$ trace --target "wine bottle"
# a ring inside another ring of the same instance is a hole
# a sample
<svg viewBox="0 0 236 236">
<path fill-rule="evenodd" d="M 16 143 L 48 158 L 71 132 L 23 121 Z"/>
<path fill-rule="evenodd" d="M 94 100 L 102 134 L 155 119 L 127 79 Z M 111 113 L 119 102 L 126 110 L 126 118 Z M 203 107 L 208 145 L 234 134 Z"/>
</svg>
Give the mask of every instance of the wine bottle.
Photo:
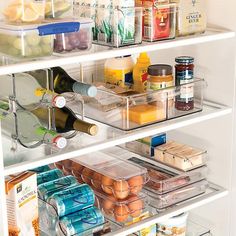
<svg viewBox="0 0 236 236">
<path fill-rule="evenodd" d="M 70 77 L 61 67 L 55 67 L 51 68 L 53 75 L 54 87 L 54 91 L 59 94 L 66 92 L 73 92 L 78 93 L 82 95 L 91 97 L 95 97 L 97 93 L 97 89 L 95 86 L 79 82 Z"/>
<path fill-rule="evenodd" d="M 66 105 L 66 101 L 64 97 L 46 89 L 42 88 L 41 86 L 34 77 L 26 73 L 18 73 L 14 75 L 15 77 L 15 91 L 16 99 L 20 106 L 21 106 L 28 110 L 31 110 L 40 105 L 44 105 L 53 107 L 57 107 L 61 108 L 65 106 Z M 0 76 L 1 81 L 0 92 L 1 96 L 8 97 L 14 95 L 13 90 L 13 80 L 12 75 L 3 75 L 5 76 Z"/>
<path fill-rule="evenodd" d="M 58 108 L 54 108 L 55 116 L 55 123 L 56 129 L 58 133 L 63 133 L 68 132 L 74 130 L 89 134 L 93 136 L 97 134 L 98 130 L 98 129 L 97 125 L 86 122 L 79 119 L 76 116 L 69 108 L 63 107 L 65 108 L 60 109 Z M 41 120 L 45 122 L 47 121 L 47 110 L 43 108 L 38 108 L 33 111 L 34 114 Z"/>
<path fill-rule="evenodd" d="M 33 142 L 42 141 L 48 144 L 52 144 L 58 147 L 59 148 L 63 148 L 65 147 L 67 143 L 66 139 L 57 133 L 57 132 L 44 128 L 39 120 L 32 112 L 21 109 L 20 109 L 16 111 L 16 114 L 12 113 L 2 120 L 2 126 L 3 132 L 9 136 L 16 135 L 16 136 L 21 143 L 25 145 L 29 144 Z"/>
</svg>

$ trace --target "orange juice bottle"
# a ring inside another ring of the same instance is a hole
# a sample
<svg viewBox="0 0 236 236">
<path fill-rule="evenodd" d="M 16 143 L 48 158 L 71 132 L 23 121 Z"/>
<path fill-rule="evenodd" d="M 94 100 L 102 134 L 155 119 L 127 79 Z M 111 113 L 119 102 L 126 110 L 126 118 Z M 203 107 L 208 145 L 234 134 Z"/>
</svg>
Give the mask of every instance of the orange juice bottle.
<svg viewBox="0 0 236 236">
<path fill-rule="evenodd" d="M 144 52 L 142 54 L 141 52 L 134 67 L 133 72 L 133 81 L 134 85 L 133 89 L 138 92 L 142 93 L 146 91 L 147 83 L 147 69 L 149 65 L 150 67 L 150 59 L 147 54 L 148 53 Z"/>
</svg>

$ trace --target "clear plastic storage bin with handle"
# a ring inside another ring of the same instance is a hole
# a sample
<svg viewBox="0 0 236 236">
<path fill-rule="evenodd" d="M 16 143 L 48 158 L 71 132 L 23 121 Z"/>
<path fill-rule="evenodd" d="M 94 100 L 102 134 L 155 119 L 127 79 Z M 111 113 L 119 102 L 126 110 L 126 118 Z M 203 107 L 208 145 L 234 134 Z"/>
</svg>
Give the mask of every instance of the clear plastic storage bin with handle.
<svg viewBox="0 0 236 236">
<path fill-rule="evenodd" d="M 82 20 L 78 19 L 78 20 L 65 21 L 53 23 L 34 25 L 15 26 L 13 25 L 0 24 L 0 52 L 10 56 L 21 58 L 35 58 L 44 56 L 48 56 L 52 55 L 53 51 L 58 52 L 62 52 L 75 50 L 81 50 L 90 49 L 92 41 L 91 32 L 91 20 Z M 73 35 L 73 45 L 71 42 Z M 60 50 L 57 49 L 60 47 Z"/>
<path fill-rule="evenodd" d="M 43 21 L 44 20 L 45 12 L 45 0 L 9 0 L 7 1 L 3 1 L 2 9 L 2 13 L 4 18 L 6 22 L 13 24 L 26 24 L 39 23 Z"/>
</svg>

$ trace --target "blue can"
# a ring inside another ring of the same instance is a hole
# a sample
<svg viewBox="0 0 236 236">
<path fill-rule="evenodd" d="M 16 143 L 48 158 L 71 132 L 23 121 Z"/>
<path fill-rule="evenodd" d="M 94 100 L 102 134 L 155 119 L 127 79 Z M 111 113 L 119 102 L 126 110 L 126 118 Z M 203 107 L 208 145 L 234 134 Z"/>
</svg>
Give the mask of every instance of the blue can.
<svg viewBox="0 0 236 236">
<path fill-rule="evenodd" d="M 36 173 L 40 173 L 45 172 L 51 170 L 51 168 L 47 165 L 43 166 L 41 166 L 31 170 L 32 171 Z"/>
<path fill-rule="evenodd" d="M 37 177 L 37 184 L 39 185 L 47 182 L 52 181 L 56 179 L 58 179 L 64 176 L 63 172 L 61 170 L 57 169 L 54 169 L 44 172 L 38 174 Z"/>
<path fill-rule="evenodd" d="M 38 195 L 41 200 L 46 201 L 47 201 L 48 198 L 55 193 L 64 189 L 69 188 L 72 186 L 78 185 L 78 183 L 75 177 L 73 176 L 67 176 L 42 184 L 38 186 Z"/>
<path fill-rule="evenodd" d="M 93 206 L 91 207 L 90 207 L 63 217 L 60 220 L 57 225 L 56 230 L 59 235 L 64 235 L 68 236 L 73 235 L 82 235 L 86 230 L 88 234 L 91 229 L 90 234 L 91 234 L 100 230 L 103 228 L 103 224 L 105 223 L 105 219 L 103 215 L 99 209 Z"/>
<path fill-rule="evenodd" d="M 81 185 L 75 186 L 55 193 L 49 197 L 47 201 L 47 202 L 54 208 L 48 207 L 49 212 L 53 215 L 57 214 L 60 217 L 67 215 L 94 205 L 95 201 L 95 196 L 93 191 L 90 186 L 89 187 L 86 183 Z M 55 211 L 50 211 L 50 209 L 55 209 Z"/>
</svg>

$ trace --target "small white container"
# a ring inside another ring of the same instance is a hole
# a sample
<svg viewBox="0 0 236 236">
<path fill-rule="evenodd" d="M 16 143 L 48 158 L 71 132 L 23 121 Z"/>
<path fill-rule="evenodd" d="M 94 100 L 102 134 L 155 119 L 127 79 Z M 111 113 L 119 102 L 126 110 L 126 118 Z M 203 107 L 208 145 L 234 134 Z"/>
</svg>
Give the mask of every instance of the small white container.
<svg viewBox="0 0 236 236">
<path fill-rule="evenodd" d="M 186 228 L 187 224 L 188 212 L 175 216 L 170 218 L 169 219 L 159 223 L 157 223 L 157 236 L 169 236 L 167 235 L 173 236 L 171 235 L 185 236 L 186 234 Z"/>
</svg>

